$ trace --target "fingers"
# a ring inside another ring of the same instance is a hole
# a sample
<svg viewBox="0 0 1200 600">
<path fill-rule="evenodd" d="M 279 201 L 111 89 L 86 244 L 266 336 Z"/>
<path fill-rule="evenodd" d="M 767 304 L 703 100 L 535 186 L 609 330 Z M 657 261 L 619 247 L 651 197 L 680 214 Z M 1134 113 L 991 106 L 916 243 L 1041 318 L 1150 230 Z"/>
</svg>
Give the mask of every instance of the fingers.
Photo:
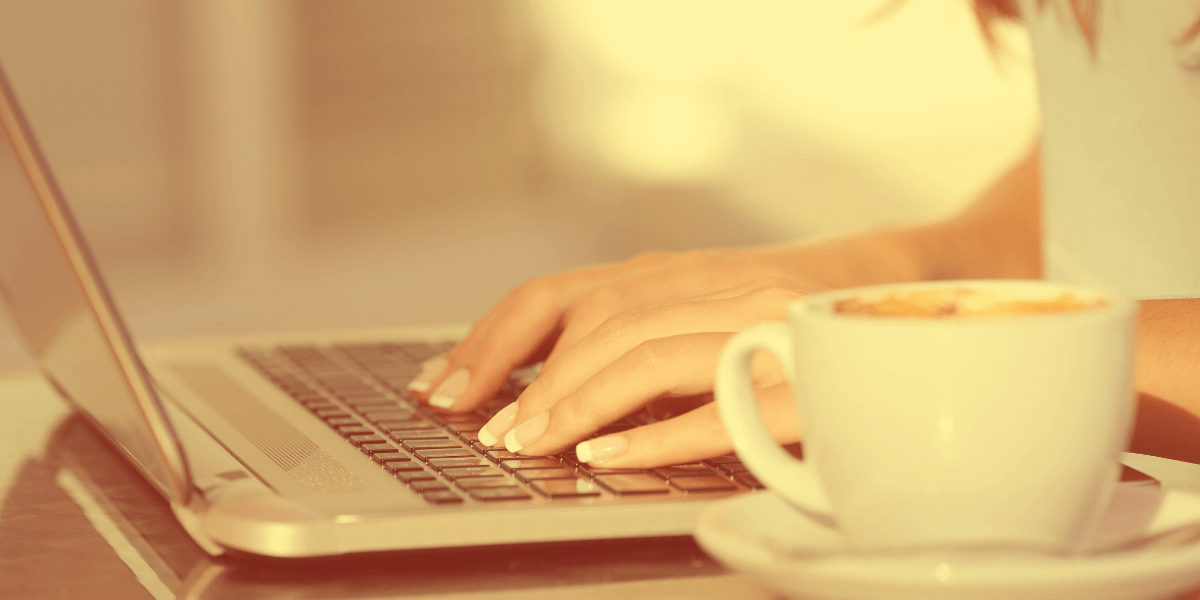
<svg viewBox="0 0 1200 600">
<path fill-rule="evenodd" d="M 721 423 L 715 403 L 710 403 L 678 417 L 625 431 L 582 442 L 576 446 L 576 453 L 580 460 L 597 467 L 612 468 L 646 468 L 685 463 L 730 453 L 732 449 L 731 442 Z M 801 430 L 796 417 L 795 404 L 785 383 L 758 390 L 758 406 L 772 435 L 781 445 L 800 441 Z"/>
<path fill-rule="evenodd" d="M 712 383 L 712 367 L 731 333 L 693 333 L 649 340 L 639 345 L 602 369 L 577 389 L 552 405 L 542 418 L 532 417 L 511 432 L 511 441 L 506 437 L 507 449 L 525 454 L 544 455 L 560 452 L 569 448 L 604 425 L 617 420 L 658 398 L 692 396 L 710 391 Z M 511 424 L 498 419 L 485 426 L 491 438 L 499 428 Z"/>
<path fill-rule="evenodd" d="M 518 402 L 516 413 L 506 412 L 503 419 L 495 418 L 483 427 L 480 438 L 487 444 L 502 438 L 510 451 L 541 455 L 563 449 L 608 422 L 623 416 L 652 400 L 666 396 L 695 395 L 711 391 L 712 375 L 721 347 L 729 334 L 751 323 L 782 316 L 786 303 L 800 294 L 772 287 L 733 298 L 680 303 L 632 313 L 610 320 L 565 354 L 562 360 L 544 368 L 539 378 L 525 390 Z M 773 373 L 772 382 L 782 380 L 782 371 L 771 361 L 758 360 L 759 370 L 768 369 Z M 544 441 L 538 441 L 549 430 L 552 435 Z"/>
<path fill-rule="evenodd" d="M 529 386 L 521 396 L 518 413 L 514 422 L 518 425 L 546 411 L 562 398 L 578 389 L 600 371 L 637 346 L 653 339 L 702 332 L 734 332 L 758 321 L 782 318 L 786 311 L 787 303 L 802 294 L 786 289 L 770 287 L 732 298 L 682 302 L 624 314 L 611 318 L 564 354 L 560 360 L 545 366 L 538 379 Z M 661 368 L 669 368 L 672 361 L 689 360 L 686 349 L 680 349 L 681 355 L 659 361 Z M 708 370 L 707 385 L 711 386 L 711 373 L 715 366 L 715 355 L 701 363 Z M 659 390 L 640 388 L 644 399 L 651 399 Z M 640 379 L 631 376 L 631 385 L 640 385 Z M 637 369 L 632 362 L 625 362 L 629 369 Z M 489 427 L 498 437 L 504 434 Z"/>
<path fill-rule="evenodd" d="M 498 305 L 477 322 L 465 338 L 445 355 L 431 359 L 422 365 L 422 371 L 407 387 L 414 396 L 440 408 L 462 411 L 473 409 L 499 391 L 512 369 L 544 356 L 552 346 L 566 307 L 581 294 L 603 283 L 665 260 L 665 254 L 646 254 L 620 264 L 586 268 L 556 276 L 533 279 L 510 292 Z"/>
<path fill-rule="evenodd" d="M 468 344 L 460 345 L 447 354 L 446 375 L 429 396 L 430 405 L 443 409 L 471 410 L 495 395 L 504 384 L 512 370 L 529 362 L 557 328 L 560 311 L 556 292 L 540 290 L 508 305 L 506 310 L 490 321 L 488 328 Z"/>
</svg>

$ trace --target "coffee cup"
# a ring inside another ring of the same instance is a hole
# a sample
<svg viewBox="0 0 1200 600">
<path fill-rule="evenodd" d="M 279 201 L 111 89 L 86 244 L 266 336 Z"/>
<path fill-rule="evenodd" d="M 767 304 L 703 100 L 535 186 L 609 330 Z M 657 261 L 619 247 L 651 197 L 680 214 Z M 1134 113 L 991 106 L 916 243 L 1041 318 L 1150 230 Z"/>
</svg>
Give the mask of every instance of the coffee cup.
<svg viewBox="0 0 1200 600">
<path fill-rule="evenodd" d="M 809 296 L 790 304 L 787 322 L 762 323 L 736 334 L 724 347 L 716 372 L 715 394 L 720 414 L 741 461 L 770 489 L 810 516 L 831 521 L 854 548 L 880 550 L 977 546 L 1055 551 L 1070 550 L 1082 544 L 1106 505 L 1119 477 L 1118 457 L 1127 445 L 1134 408 L 1133 376 L 1136 303 L 1118 294 L 1044 281 L 972 280 L 911 283 L 838 290 Z M 803 436 L 803 459 L 796 459 L 773 440 L 757 407 L 750 377 L 750 361 L 758 349 L 775 354 L 789 377 Z"/>
</svg>

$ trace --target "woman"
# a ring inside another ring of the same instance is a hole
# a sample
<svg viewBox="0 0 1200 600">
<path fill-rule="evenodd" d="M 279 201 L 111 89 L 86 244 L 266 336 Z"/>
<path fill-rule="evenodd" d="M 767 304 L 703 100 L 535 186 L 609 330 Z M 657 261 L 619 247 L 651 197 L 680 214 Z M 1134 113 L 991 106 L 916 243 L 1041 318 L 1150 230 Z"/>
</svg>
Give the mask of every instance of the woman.
<svg viewBox="0 0 1200 600">
<path fill-rule="evenodd" d="M 962 213 L 946 221 L 812 244 L 643 255 L 619 264 L 591 267 L 531 280 L 514 290 L 476 324 L 467 338 L 445 355 L 428 361 L 409 389 L 432 405 L 455 411 L 469 411 L 494 394 L 514 368 L 545 359 L 541 373 L 516 402 L 496 415 L 480 433 L 480 439 L 523 454 L 542 455 L 567 450 L 604 425 L 653 401 L 706 399 L 720 348 L 733 332 L 761 320 L 784 318 L 787 303 L 815 290 L 924 279 L 1048 278 L 1117 288 L 1141 300 L 1137 373 L 1140 407 L 1134 450 L 1200 461 L 1200 436 L 1179 429 L 1200 428 L 1200 249 L 1200 16 L 1193 1 L 1179 0 L 1145 3 L 1110 0 L 975 0 L 985 35 L 993 18 L 1020 18 L 1029 27 L 1033 41 L 1043 113 L 1042 142 Z M 702 403 L 692 411 L 644 426 L 577 444 L 580 459 L 609 467 L 646 467 L 686 462 L 731 451 L 713 403 Z M 755 364 L 755 379 L 764 416 L 782 443 L 800 439 L 790 396 L 777 365 Z"/>
</svg>

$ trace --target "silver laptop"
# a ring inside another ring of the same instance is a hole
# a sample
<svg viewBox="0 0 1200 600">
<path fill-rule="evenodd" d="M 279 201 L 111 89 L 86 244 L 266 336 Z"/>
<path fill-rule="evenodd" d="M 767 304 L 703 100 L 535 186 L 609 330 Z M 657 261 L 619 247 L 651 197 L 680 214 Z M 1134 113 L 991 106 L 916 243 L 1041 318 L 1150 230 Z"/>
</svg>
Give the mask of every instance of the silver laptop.
<svg viewBox="0 0 1200 600">
<path fill-rule="evenodd" d="M 476 433 L 491 415 L 519 395 L 523 382 L 512 380 L 498 397 L 470 415 L 438 413 L 412 401 L 404 392 L 420 361 L 444 349 L 462 330 L 412 329 L 302 338 L 294 336 L 134 346 L 5 77 L 0 76 L 0 290 L 16 325 L 49 381 L 109 438 L 170 503 L 181 524 L 202 547 L 215 555 L 230 549 L 263 555 L 294 557 L 402 549 L 690 534 L 699 514 L 712 500 L 759 487 L 734 456 L 655 470 L 603 470 L 579 463 L 571 453 L 550 457 L 525 457 L 479 445 Z M 605 434 L 641 424 L 631 417 L 598 433 Z"/>
</svg>

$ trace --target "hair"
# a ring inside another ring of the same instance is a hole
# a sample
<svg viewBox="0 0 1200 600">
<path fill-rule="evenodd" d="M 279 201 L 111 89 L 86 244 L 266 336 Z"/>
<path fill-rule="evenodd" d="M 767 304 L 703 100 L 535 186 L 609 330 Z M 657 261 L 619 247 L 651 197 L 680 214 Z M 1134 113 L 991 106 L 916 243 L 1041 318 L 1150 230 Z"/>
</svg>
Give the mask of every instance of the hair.
<svg viewBox="0 0 1200 600">
<path fill-rule="evenodd" d="M 1020 12 L 1016 0 L 971 0 L 979 23 L 984 36 L 990 46 L 995 48 L 997 44 L 993 26 L 997 20 L 1020 20 Z M 1094 57 L 1099 22 L 1099 0 L 1064 0 L 1070 9 L 1075 21 Z M 1200 36 L 1200 18 L 1185 30 L 1181 36 L 1174 41 L 1179 45 L 1186 44 Z M 1037 0 L 1039 10 L 1045 7 L 1047 0 Z"/>
<path fill-rule="evenodd" d="M 993 26 L 997 20 L 1020 20 L 1020 12 L 1016 0 L 972 0 L 976 16 L 988 45 L 995 48 L 997 44 Z M 1098 0 L 1067 0 L 1076 23 L 1084 37 L 1090 51 L 1094 54 L 1098 20 Z M 1038 0 L 1038 9 L 1044 9 L 1047 0 Z"/>
</svg>

